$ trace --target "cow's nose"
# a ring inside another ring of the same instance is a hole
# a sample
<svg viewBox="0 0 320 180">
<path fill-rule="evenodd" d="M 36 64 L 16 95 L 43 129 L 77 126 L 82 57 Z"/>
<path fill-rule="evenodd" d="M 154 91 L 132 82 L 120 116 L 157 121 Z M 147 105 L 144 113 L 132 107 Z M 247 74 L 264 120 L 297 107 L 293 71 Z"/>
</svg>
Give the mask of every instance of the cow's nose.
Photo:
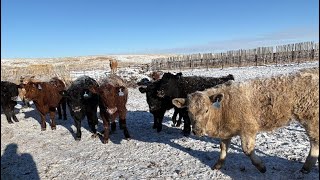
<svg viewBox="0 0 320 180">
<path fill-rule="evenodd" d="M 158 90 L 157 92 L 157 96 L 161 97 L 165 97 L 163 96 L 165 95 L 163 90 Z"/>
</svg>

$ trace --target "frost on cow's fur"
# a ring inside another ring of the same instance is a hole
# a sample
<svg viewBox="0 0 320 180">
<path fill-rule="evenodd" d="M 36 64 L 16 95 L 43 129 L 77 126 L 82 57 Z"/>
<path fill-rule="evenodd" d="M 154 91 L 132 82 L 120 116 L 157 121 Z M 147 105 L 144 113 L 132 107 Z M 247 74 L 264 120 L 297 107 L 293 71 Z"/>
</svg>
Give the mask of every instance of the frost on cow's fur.
<svg viewBox="0 0 320 180">
<path fill-rule="evenodd" d="M 266 169 L 262 162 L 254 153 L 255 137 L 258 132 L 263 131 L 269 131 L 287 125 L 291 119 L 297 120 L 305 128 L 310 140 L 311 148 L 310 153 L 302 170 L 308 173 L 317 160 L 319 155 L 319 68 L 314 68 L 301 71 L 297 73 L 292 73 L 288 75 L 276 76 L 270 78 L 260 79 L 256 79 L 242 83 L 236 82 L 223 84 L 202 92 L 200 91 L 188 95 L 188 99 L 180 99 L 180 105 L 185 103 L 188 107 L 189 111 L 189 115 L 193 126 L 193 131 L 198 135 L 202 135 L 206 134 L 212 137 L 218 137 L 222 139 L 222 146 L 227 146 L 233 136 L 240 135 L 243 151 L 251 158 L 252 162 L 261 172 L 265 172 Z M 226 150 L 226 148 L 222 147 L 222 156 L 213 168 L 220 169 L 224 162 Z"/>
</svg>

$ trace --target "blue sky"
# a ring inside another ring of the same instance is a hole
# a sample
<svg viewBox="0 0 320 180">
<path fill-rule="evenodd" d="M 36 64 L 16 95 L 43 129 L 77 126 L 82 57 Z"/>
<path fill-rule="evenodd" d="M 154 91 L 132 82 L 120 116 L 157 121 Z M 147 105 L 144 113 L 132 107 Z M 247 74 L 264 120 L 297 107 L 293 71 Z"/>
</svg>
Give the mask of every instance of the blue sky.
<svg viewBox="0 0 320 180">
<path fill-rule="evenodd" d="M 319 0 L 313 0 L 1 0 L 1 58 L 38 58 L 76 56 L 117 54 L 191 53 L 200 52 L 218 52 L 231 49 L 250 48 L 305 41 L 313 41 L 318 42 L 319 36 Z"/>
</svg>

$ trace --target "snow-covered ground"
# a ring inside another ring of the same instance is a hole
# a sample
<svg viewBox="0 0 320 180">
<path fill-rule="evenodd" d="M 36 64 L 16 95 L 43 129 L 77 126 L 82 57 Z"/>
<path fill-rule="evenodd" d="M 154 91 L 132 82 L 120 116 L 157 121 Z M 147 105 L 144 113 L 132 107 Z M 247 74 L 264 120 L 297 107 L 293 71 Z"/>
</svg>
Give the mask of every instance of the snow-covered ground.
<svg viewBox="0 0 320 180">
<path fill-rule="evenodd" d="M 309 174 L 303 174 L 299 172 L 305 160 L 310 148 L 308 139 L 303 128 L 298 124 L 294 122 L 287 126 L 272 132 L 259 133 L 256 139 L 256 151 L 265 163 L 268 172 L 262 174 L 252 165 L 250 159 L 242 153 L 239 136 L 233 138 L 225 165 L 221 170 L 211 170 L 211 167 L 219 157 L 219 139 L 204 137 L 200 138 L 193 135 L 185 138 L 181 133 L 182 127 L 171 127 L 171 117 L 174 110 L 169 110 L 165 115 L 162 132 L 158 133 L 152 128 L 153 116 L 149 113 L 145 95 L 140 93 L 138 89 L 130 88 L 127 106 L 127 125 L 132 138 L 128 141 L 124 139 L 123 132 L 117 128 L 116 132 L 110 136 L 109 144 L 102 144 L 100 137 L 92 140 L 86 118 L 82 122 L 82 138 L 79 142 L 74 140 L 75 127 L 68 111 L 68 120 L 57 120 L 57 129 L 53 132 L 47 122 L 47 131 L 41 131 L 39 121 L 40 117 L 34 107 L 23 109 L 17 105 L 17 116 L 20 122 L 8 124 L 4 115 L 1 113 L 1 179 L 7 177 L 14 179 L 145 179 L 284 179 L 319 179 L 319 166 L 318 162 Z M 236 81 L 287 73 L 310 67 L 320 67 L 318 62 L 297 65 L 249 67 L 201 70 L 190 70 L 182 71 L 185 76 L 194 75 L 212 76 L 216 77 L 229 74 L 234 74 Z M 118 71 L 119 75 L 128 78 L 134 77 L 139 80 L 147 75 L 124 68 Z M 102 122 L 99 118 L 99 125 L 98 130 L 102 132 Z"/>
</svg>

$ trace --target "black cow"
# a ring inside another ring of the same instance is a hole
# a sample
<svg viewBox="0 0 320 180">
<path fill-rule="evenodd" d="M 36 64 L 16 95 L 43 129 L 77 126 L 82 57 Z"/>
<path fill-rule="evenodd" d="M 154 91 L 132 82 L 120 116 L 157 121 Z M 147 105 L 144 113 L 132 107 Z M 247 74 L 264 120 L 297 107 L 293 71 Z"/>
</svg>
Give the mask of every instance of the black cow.
<svg viewBox="0 0 320 180">
<path fill-rule="evenodd" d="M 159 80 L 157 81 L 151 82 L 146 85 L 148 86 L 143 86 L 138 88 L 141 93 L 146 93 L 146 99 L 149 106 L 149 112 L 153 114 L 154 120 L 153 128 L 158 130 L 156 131 L 159 132 L 162 130 L 162 123 L 164 115 L 166 111 L 172 108 L 176 109 L 172 118 L 173 124 L 180 127 L 182 115 L 179 115 L 179 119 L 177 123 L 176 121 L 176 117 L 178 113 L 182 110 L 172 105 L 171 99 L 166 97 L 162 98 L 161 98 L 157 96 L 157 92 L 159 89 L 160 82 Z"/>
<path fill-rule="evenodd" d="M 71 116 L 73 117 L 75 125 L 77 129 L 76 136 L 76 140 L 81 140 L 81 122 L 86 116 L 91 130 L 93 133 L 92 137 L 97 137 L 97 129 L 98 121 L 97 112 L 97 108 L 99 104 L 99 99 L 97 94 L 93 94 L 88 90 L 92 87 L 99 87 L 98 83 L 95 80 L 88 76 L 82 76 L 73 81 L 69 88 L 65 91 L 60 92 L 67 100 L 67 104 L 69 108 Z"/>
<path fill-rule="evenodd" d="M 165 73 L 160 81 L 160 83 L 158 89 L 157 96 L 161 98 L 167 98 L 170 102 L 175 98 L 187 98 L 187 95 L 196 91 L 202 91 L 208 88 L 216 86 L 216 85 L 224 83 L 230 80 L 234 80 L 234 79 L 233 75 L 229 74 L 229 75 L 217 78 L 215 77 L 206 77 L 194 76 L 186 77 L 182 76 L 182 73 L 177 73 L 176 75 L 169 73 Z M 183 131 L 184 135 L 189 135 L 191 131 L 191 127 L 190 120 L 188 115 L 187 108 L 182 108 L 180 112 L 180 113 L 184 120 L 184 127 Z"/>
<path fill-rule="evenodd" d="M 1 81 L 1 106 L 3 110 L 9 124 L 11 124 L 13 123 L 12 118 L 15 122 L 19 122 L 14 112 L 14 106 L 17 105 L 18 90 L 19 86 L 14 83 L 6 81 Z"/>
</svg>

